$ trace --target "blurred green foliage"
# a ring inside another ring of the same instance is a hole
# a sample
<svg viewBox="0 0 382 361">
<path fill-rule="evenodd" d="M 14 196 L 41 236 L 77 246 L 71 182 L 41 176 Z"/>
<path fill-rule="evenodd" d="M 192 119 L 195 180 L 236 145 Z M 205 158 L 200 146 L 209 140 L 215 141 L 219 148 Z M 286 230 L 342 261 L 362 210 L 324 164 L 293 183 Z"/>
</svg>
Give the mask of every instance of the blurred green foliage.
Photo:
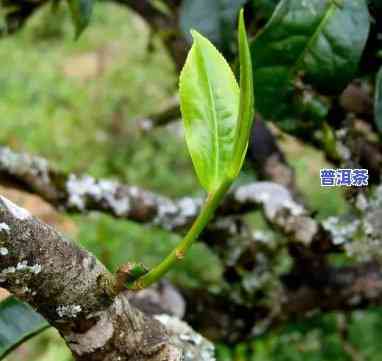
<svg viewBox="0 0 382 361">
<path fill-rule="evenodd" d="M 143 22 L 124 8 L 114 5 L 100 3 L 95 7 L 92 24 L 77 42 L 73 41 L 74 33 L 67 8 L 55 8 L 53 16 L 50 7 L 38 12 L 22 31 L 10 37 L 2 39 L 0 45 L 0 61 L 2 66 L 0 74 L 0 113 L 2 117 L 0 125 L 0 143 L 46 157 L 61 169 L 88 173 L 101 177 L 112 177 L 172 196 L 199 195 L 200 191 L 187 154 L 183 138 L 176 128 L 166 128 L 143 132 L 134 119 L 159 110 L 176 91 L 176 76 L 170 60 L 157 38 L 151 39 Z M 338 330 L 343 314 L 330 314 L 323 317 L 316 316 L 305 322 L 295 322 L 258 338 L 254 341 L 235 346 L 218 345 L 218 361 L 352 361 Z M 97 214 L 87 216 L 71 216 L 78 228 L 78 239 L 113 270 L 126 261 L 141 261 L 151 266 L 158 262 L 178 240 L 178 236 L 152 227 L 147 227 Z M 328 165 L 317 151 L 290 140 L 282 139 L 282 143 L 296 171 L 297 178 L 309 205 L 318 210 L 318 217 L 323 218 L 343 211 L 346 207 L 340 190 L 323 191 L 319 184 L 319 169 Z M 382 321 L 382 310 L 354 311 L 349 317 L 348 342 L 362 361 L 378 361 L 382 359 L 379 339 Z M 196 245 L 182 264 L 169 275 L 173 281 L 191 288 L 202 282 L 212 287 L 217 286 L 222 275 L 219 261 L 202 245 Z M 6 361 L 70 361 L 71 357 L 65 345 L 54 330 L 50 329 L 21 347 L 18 351 L 8 357 Z M 258 215 L 249 217 L 257 228 L 266 228 L 265 224 Z M 253 177 L 253 171 L 247 166 L 241 181 Z"/>
<path fill-rule="evenodd" d="M 379 308 L 366 311 L 356 311 L 349 315 L 331 313 L 324 316 L 315 316 L 304 322 L 293 322 L 282 328 L 263 337 L 259 337 L 255 342 L 238 345 L 233 351 L 223 345 L 218 346 L 218 361 L 347 361 L 359 360 L 366 361 L 381 361 L 381 345 L 379 341 L 381 328 L 382 312 Z M 347 337 L 341 336 L 344 322 L 346 326 Z"/>
<path fill-rule="evenodd" d="M 235 30 L 239 9 L 245 4 L 246 0 L 235 0 L 231 1 L 223 0 L 211 0 L 207 1 L 201 0 L 183 0 L 180 12 L 180 26 L 185 37 L 191 42 L 190 30 L 195 29 L 206 37 L 226 56 L 232 55 L 232 50 L 236 48 Z M 203 16 L 207 13 L 208 17 Z"/>
<path fill-rule="evenodd" d="M 11 144 L 14 148 L 34 152 L 48 157 L 65 170 L 85 171 L 98 176 L 117 176 L 122 180 L 178 195 L 193 189 L 195 182 L 189 164 L 183 139 L 172 136 L 165 130 L 145 136 L 132 119 L 161 109 L 170 95 L 175 91 L 176 80 L 171 62 L 154 37 L 153 44 L 149 43 L 149 33 L 141 20 L 123 8 L 112 4 L 97 6 L 93 19 L 94 25 L 77 41 L 73 41 L 73 30 L 67 11 L 61 8 L 55 9 L 53 15 L 49 6 L 37 13 L 20 33 L 1 40 L 0 59 L 6 59 L 7 71 L 0 73 L 2 128 L 0 142 Z M 172 166 L 186 176 L 181 183 L 178 178 L 169 176 Z M 169 135 L 173 138 L 174 142 L 168 142 Z"/>
<path fill-rule="evenodd" d="M 53 9 L 57 13 L 52 15 L 50 6 L 37 14 L 20 33 L 3 40 L 0 50 L 0 58 L 7 57 L 15 70 L 0 75 L 3 96 L 0 102 L 0 111 L 3 115 L 0 137 L 0 143 L 47 157 L 59 168 L 69 171 L 86 172 L 98 177 L 112 177 L 172 196 L 194 194 L 200 191 L 192 171 L 182 135 L 165 128 L 145 133 L 139 127 L 136 118 L 158 110 L 176 90 L 176 77 L 170 61 L 157 39 L 154 50 L 149 49 L 149 33 L 143 22 L 127 10 L 115 5 L 105 4 L 96 7 L 93 21 L 98 26 L 92 26 L 75 42 L 68 12 L 60 8 Z M 146 228 L 131 222 L 116 221 L 106 216 L 94 214 L 87 217 L 73 217 L 79 226 L 79 239 L 113 270 L 128 259 L 141 260 L 149 266 L 153 266 L 179 241 L 178 237 L 161 230 Z M 193 250 L 195 256 L 203 261 L 195 267 L 191 267 L 192 261 L 183 262 L 185 273 L 177 272 L 182 280 L 188 277 L 191 283 L 199 277 L 203 282 L 216 282 L 220 275 L 218 266 L 205 276 L 203 270 L 214 258 L 201 244 Z"/>
</svg>

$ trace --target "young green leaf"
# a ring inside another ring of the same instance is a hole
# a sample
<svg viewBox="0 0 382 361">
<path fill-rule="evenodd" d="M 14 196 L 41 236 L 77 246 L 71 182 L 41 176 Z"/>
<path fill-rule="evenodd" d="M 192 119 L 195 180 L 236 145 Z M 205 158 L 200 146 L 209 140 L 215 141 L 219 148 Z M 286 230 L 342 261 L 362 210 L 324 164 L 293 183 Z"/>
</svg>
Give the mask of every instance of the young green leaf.
<svg viewBox="0 0 382 361">
<path fill-rule="evenodd" d="M 375 123 L 380 133 L 382 133 L 382 66 L 377 74 L 375 88 L 374 112 L 375 119 Z"/>
<path fill-rule="evenodd" d="M 91 17 L 93 5 L 93 0 L 68 0 L 69 7 L 71 12 L 72 19 L 75 26 L 76 32 L 76 38 L 78 38 L 89 23 Z"/>
<path fill-rule="evenodd" d="M 203 187 L 209 192 L 215 191 L 226 178 L 232 162 L 235 142 L 236 128 L 239 112 L 239 87 L 229 65 L 215 47 L 204 37 L 196 31 L 192 31 L 194 42 L 180 76 L 180 104 L 185 128 L 186 140 L 197 175 Z"/>
<path fill-rule="evenodd" d="M 235 78 L 228 64 L 223 57 L 210 42 L 196 31 L 192 32 L 194 43 L 190 51 L 180 77 L 180 97 L 181 109 L 185 127 L 186 139 L 193 163 L 200 181 L 207 190 L 208 195 L 193 225 L 182 240 L 165 258 L 162 262 L 127 287 L 134 289 L 139 289 L 149 286 L 166 274 L 176 262 L 183 258 L 187 251 L 198 238 L 201 233 L 213 216 L 216 209 L 228 190 L 240 170 L 246 150 L 253 116 L 253 92 L 251 58 L 244 23 L 243 11 L 241 10 L 239 24 L 239 41 L 241 68 L 241 94 Z"/>
<path fill-rule="evenodd" d="M 240 104 L 238 121 L 236 127 L 235 141 L 234 150 L 231 168 L 231 178 L 234 179 L 238 174 L 242 166 L 245 156 L 248 144 L 254 113 L 254 93 L 252 67 L 251 56 L 245 26 L 243 9 L 241 10 L 239 18 L 239 24 L 238 39 L 239 47 L 240 69 Z"/>
</svg>

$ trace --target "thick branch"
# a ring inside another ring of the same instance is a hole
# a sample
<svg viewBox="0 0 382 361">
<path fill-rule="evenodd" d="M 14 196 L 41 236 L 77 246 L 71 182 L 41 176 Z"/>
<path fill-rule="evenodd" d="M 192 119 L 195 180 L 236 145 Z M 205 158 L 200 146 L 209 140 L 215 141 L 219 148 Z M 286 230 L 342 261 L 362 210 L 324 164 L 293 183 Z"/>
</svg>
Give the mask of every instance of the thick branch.
<svg viewBox="0 0 382 361">
<path fill-rule="evenodd" d="M 109 180 L 98 180 L 88 175 L 77 175 L 63 173 L 52 168 L 45 159 L 11 151 L 8 147 L 0 147 L 0 179 L 12 180 L 18 183 L 37 194 L 56 207 L 74 212 L 84 212 L 95 210 L 107 213 L 119 218 L 124 218 L 143 223 L 150 223 L 169 230 L 183 230 L 196 218 L 203 200 L 187 197 L 174 200 L 149 192 L 134 186 L 130 186 Z M 320 228 L 316 221 L 309 216 L 309 212 L 293 200 L 291 193 L 282 186 L 269 182 L 259 182 L 241 186 L 235 189 L 226 197 L 218 211 L 219 216 L 238 214 L 255 209 L 262 209 L 266 218 L 270 224 L 288 235 L 294 240 L 309 243 L 320 233 Z M 235 231 L 233 223 L 227 219 L 223 221 L 219 220 L 209 226 L 209 233 L 216 232 L 230 234 Z"/>
<path fill-rule="evenodd" d="M 236 236 L 223 241 L 209 239 L 208 243 L 220 258 L 224 269 L 223 275 L 227 285 L 219 295 L 200 292 L 194 295 L 193 291 L 186 291 L 187 297 L 196 300 L 188 310 L 187 316 L 192 324 L 200 329 L 208 328 L 210 338 L 222 338 L 234 342 L 251 334 L 257 334 L 264 331 L 273 324 L 288 321 L 291 317 L 308 315 L 314 311 L 347 310 L 382 304 L 382 284 L 380 240 L 382 235 L 381 214 L 382 185 L 371 191 L 367 199 L 363 194 L 358 194 L 355 212 L 338 217 L 331 217 L 318 226 L 318 230 L 311 243 L 293 242 L 293 238 L 286 241 L 274 236 L 259 232 L 254 233 L 238 220 Z M 361 263 L 346 267 L 332 267 L 327 253 L 344 251 L 353 258 L 357 258 Z M 215 319 L 219 322 L 209 325 L 203 324 L 207 314 L 216 313 L 222 315 Z M 225 332 L 224 324 L 232 325 L 229 334 Z M 285 262 L 291 264 L 286 269 Z M 305 233 L 302 225 L 301 232 Z"/>
<path fill-rule="evenodd" d="M 192 331 L 168 319 L 158 321 L 145 315 L 130 305 L 126 293 L 116 295 L 114 291 L 114 278 L 96 258 L 64 237 L 53 229 L 34 218 L 24 209 L 20 208 L 2 196 L 0 202 L 0 284 L 23 300 L 29 303 L 51 323 L 61 333 L 77 360 L 96 361 L 126 360 L 175 361 L 181 360 L 184 352 L 191 352 L 191 360 L 214 360 L 210 352 L 205 357 L 201 357 L 202 348 L 212 349 L 208 343 L 192 345 Z M 188 334 L 188 338 L 182 336 L 183 331 Z M 169 325 L 166 331 L 163 322 Z"/>
<path fill-rule="evenodd" d="M 167 229 L 181 228 L 187 226 L 197 214 L 202 200 L 185 198 L 174 201 L 139 188 L 122 184 L 111 180 L 98 180 L 88 175 L 67 174 L 53 169 L 45 159 L 22 153 L 16 153 L 5 147 L 0 147 L 0 180 L 12 181 L 37 194 L 50 203 L 59 208 L 74 212 L 85 212 L 95 210 L 108 213 L 118 218 L 125 218 L 142 223 L 151 223 Z"/>
<path fill-rule="evenodd" d="M 299 274 L 290 274 L 285 279 L 280 290 L 274 295 L 272 304 L 264 302 L 264 298 L 258 293 L 255 300 L 250 304 L 245 305 L 232 301 L 228 301 L 226 296 L 216 295 L 200 290 L 184 290 L 185 298 L 192 300 L 189 304 L 186 316 L 187 321 L 211 339 L 234 343 L 262 334 L 271 328 L 288 322 L 293 319 L 301 319 L 309 316 L 316 312 L 347 311 L 382 305 L 382 276 L 380 263 L 370 262 L 348 267 L 338 268 L 333 267 L 315 268 L 316 274 L 311 273 L 312 269 L 307 269 Z"/>
</svg>

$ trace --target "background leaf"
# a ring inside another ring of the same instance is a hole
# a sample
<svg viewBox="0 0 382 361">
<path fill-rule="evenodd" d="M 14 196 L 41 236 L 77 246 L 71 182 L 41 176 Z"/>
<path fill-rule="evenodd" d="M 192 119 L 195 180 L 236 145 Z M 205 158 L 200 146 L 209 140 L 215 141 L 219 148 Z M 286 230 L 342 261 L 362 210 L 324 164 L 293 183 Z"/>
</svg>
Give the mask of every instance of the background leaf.
<svg viewBox="0 0 382 361">
<path fill-rule="evenodd" d="M 378 9 L 382 9 L 382 2 L 379 0 L 368 0 L 371 6 L 373 6 Z"/>
<path fill-rule="evenodd" d="M 76 37 L 79 37 L 83 31 L 88 25 L 90 21 L 91 16 L 93 7 L 93 0 L 68 0 L 73 22 L 75 26 L 76 30 Z"/>
<path fill-rule="evenodd" d="M 252 0 L 251 3 L 253 10 L 254 13 L 257 18 L 260 14 L 260 16 L 264 16 L 268 19 L 272 14 L 275 8 L 279 1 L 280 0 Z"/>
<path fill-rule="evenodd" d="M 191 41 L 190 33 L 190 29 L 195 29 L 212 41 L 221 51 L 225 53 L 230 50 L 231 43 L 234 43 L 235 26 L 237 19 L 238 12 L 246 0 L 183 0 L 181 10 L 180 24 L 183 32 L 187 38 Z"/>
<path fill-rule="evenodd" d="M 48 323 L 44 318 L 34 311 L 31 307 L 26 304 L 21 302 L 14 297 L 9 297 L 0 303 L 0 359 L 4 359 L 5 355 L 15 348 L 22 342 L 49 327 Z"/>
<path fill-rule="evenodd" d="M 256 37 L 251 46 L 252 58 L 254 66 L 254 78 L 256 79 L 255 94 L 259 111 L 265 116 L 275 118 L 282 116 L 287 113 L 293 100 L 294 93 L 293 82 L 299 73 L 307 81 L 323 92 L 340 92 L 355 74 L 369 31 L 369 18 L 367 6 L 364 0 L 346 0 L 342 1 L 324 0 L 282 0 L 277 7 L 272 17 L 262 32 Z"/>
<path fill-rule="evenodd" d="M 374 106 L 375 122 L 378 129 L 381 134 L 382 132 L 382 66 L 376 76 L 375 95 Z"/>
<path fill-rule="evenodd" d="M 200 182 L 207 191 L 213 191 L 218 187 L 227 174 L 228 168 L 232 160 L 235 132 L 239 109 L 239 87 L 229 65 L 223 57 L 209 41 L 197 32 L 193 32 L 194 42 L 180 76 L 180 98 L 182 114 L 185 126 L 186 140 L 193 163 Z"/>
</svg>

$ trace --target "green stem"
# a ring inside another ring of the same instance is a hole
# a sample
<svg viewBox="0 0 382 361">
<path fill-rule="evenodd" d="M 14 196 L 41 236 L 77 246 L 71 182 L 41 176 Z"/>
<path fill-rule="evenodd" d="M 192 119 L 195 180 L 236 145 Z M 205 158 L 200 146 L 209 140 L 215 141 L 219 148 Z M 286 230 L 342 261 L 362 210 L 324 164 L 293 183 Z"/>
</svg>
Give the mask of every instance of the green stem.
<svg viewBox="0 0 382 361">
<path fill-rule="evenodd" d="M 129 288 L 138 290 L 149 286 L 157 281 L 161 278 L 171 269 L 174 264 L 183 259 L 186 253 L 191 246 L 197 239 L 201 233 L 213 216 L 215 211 L 223 197 L 228 190 L 232 182 L 228 181 L 222 184 L 215 192 L 209 194 L 198 216 L 189 231 L 178 245 L 168 254 L 166 258 L 149 272 L 133 283 Z"/>
</svg>

